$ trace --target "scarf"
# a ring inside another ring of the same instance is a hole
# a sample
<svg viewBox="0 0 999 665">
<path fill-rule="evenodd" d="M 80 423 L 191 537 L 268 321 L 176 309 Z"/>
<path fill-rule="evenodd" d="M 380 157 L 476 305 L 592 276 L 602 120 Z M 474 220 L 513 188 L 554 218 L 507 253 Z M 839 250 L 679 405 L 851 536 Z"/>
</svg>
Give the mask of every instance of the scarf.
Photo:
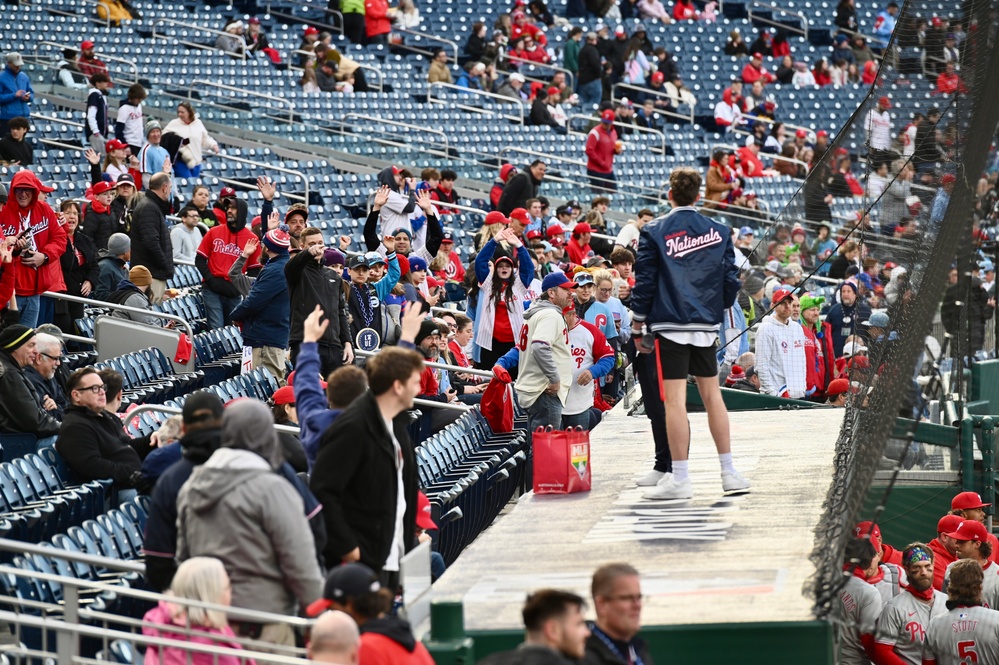
<svg viewBox="0 0 999 665">
<path fill-rule="evenodd" d="M 493 331 L 495 319 L 495 308 L 497 300 L 487 290 L 482 290 L 485 285 L 491 286 L 494 268 L 490 268 L 489 273 L 480 285 L 478 309 L 475 319 L 478 325 L 474 343 L 482 349 L 492 350 L 493 340 Z M 524 326 L 524 309 L 523 304 L 528 301 L 528 293 L 527 288 L 523 286 L 515 267 L 514 272 L 511 276 L 512 282 L 513 299 L 506 304 L 515 341 Z"/>
<path fill-rule="evenodd" d="M 932 585 L 928 587 L 925 591 L 917 591 L 910 585 L 904 588 L 915 597 L 920 600 L 927 602 L 933 601 L 934 589 Z"/>
</svg>

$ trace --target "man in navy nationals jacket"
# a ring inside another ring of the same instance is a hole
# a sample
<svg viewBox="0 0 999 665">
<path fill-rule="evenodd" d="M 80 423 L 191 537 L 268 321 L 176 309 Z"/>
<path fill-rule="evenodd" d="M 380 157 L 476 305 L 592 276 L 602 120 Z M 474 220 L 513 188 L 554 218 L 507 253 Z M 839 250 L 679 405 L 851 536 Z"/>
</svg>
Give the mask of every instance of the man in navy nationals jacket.
<svg viewBox="0 0 999 665">
<path fill-rule="evenodd" d="M 689 425 L 685 405 L 687 375 L 694 375 L 705 407 L 722 468 L 722 484 L 725 492 L 748 490 L 750 483 L 738 473 L 732 464 L 728 417 L 717 379 L 716 349 L 719 330 L 725 310 L 733 305 L 740 287 L 730 229 L 702 215 L 693 207 L 699 197 L 702 176 L 693 168 L 681 167 L 671 172 L 669 197 L 674 209 L 664 217 L 648 224 L 641 230 L 635 271 L 636 281 L 632 296 L 636 348 L 645 353 L 653 351 L 641 343 L 646 330 L 655 335 L 655 350 L 661 369 L 668 436 L 674 470 L 664 475 L 644 496 L 653 499 L 690 499 L 693 495 L 688 470 Z"/>
</svg>

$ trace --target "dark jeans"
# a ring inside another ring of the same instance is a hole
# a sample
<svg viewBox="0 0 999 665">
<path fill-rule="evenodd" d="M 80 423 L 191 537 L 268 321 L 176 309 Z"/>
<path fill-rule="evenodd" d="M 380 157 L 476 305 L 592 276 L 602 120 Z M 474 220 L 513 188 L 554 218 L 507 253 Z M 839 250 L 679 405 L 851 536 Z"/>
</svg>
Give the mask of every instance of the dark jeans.
<svg viewBox="0 0 999 665">
<path fill-rule="evenodd" d="M 588 431 L 590 428 L 590 416 L 589 409 L 578 414 L 568 415 L 563 414 L 561 421 L 561 429 L 567 430 L 573 427 L 578 427 Z"/>
<path fill-rule="evenodd" d="M 550 427 L 554 429 L 560 429 L 562 424 L 562 413 L 563 405 L 558 396 L 546 393 L 542 393 L 533 404 L 526 409 L 529 421 L 529 428 L 532 432 L 539 427 L 543 428 Z"/>
<path fill-rule="evenodd" d="M 646 414 L 650 421 L 655 445 L 655 470 L 662 472 L 672 472 L 672 460 L 668 442 L 665 408 L 660 393 L 661 389 L 656 368 L 656 356 L 653 352 L 648 354 L 636 353 L 634 363 L 635 370 L 642 392 Z"/>
<path fill-rule="evenodd" d="M 203 288 L 202 293 L 206 310 L 207 324 L 210 330 L 218 330 L 225 326 L 231 325 L 231 313 L 241 301 L 241 297 L 237 296 L 233 297 L 221 295 L 207 288 Z"/>
<path fill-rule="evenodd" d="M 477 364 L 477 368 L 489 371 L 496 365 L 498 360 L 513 348 L 514 342 L 500 342 L 494 339 L 492 345 L 493 349 L 480 349 L 479 354 L 480 359 Z M 515 367 L 510 372 L 511 377 L 516 379 L 517 373 L 517 368 Z"/>
<path fill-rule="evenodd" d="M 599 105 L 601 101 L 603 92 L 602 82 L 599 78 L 587 83 L 578 85 L 577 90 L 581 106 L 585 112 L 589 112 L 592 106 Z"/>
<path fill-rule="evenodd" d="M 343 365 L 343 351 L 342 347 L 319 344 L 317 348 L 320 357 L 321 367 L 321 375 L 324 380 L 335 370 Z M 291 351 L 290 358 L 293 367 L 296 362 L 301 342 L 290 342 L 290 349 Z"/>
<path fill-rule="evenodd" d="M 613 172 L 607 173 L 601 173 L 587 168 L 587 174 L 591 184 L 591 189 L 598 193 L 613 192 L 617 191 L 616 181 Z"/>
</svg>

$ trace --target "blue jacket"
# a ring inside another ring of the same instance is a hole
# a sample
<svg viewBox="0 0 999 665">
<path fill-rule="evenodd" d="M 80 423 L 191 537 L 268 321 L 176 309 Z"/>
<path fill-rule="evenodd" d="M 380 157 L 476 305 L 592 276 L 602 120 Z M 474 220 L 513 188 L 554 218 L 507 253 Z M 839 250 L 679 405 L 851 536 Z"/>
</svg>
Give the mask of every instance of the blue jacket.
<svg viewBox="0 0 999 665">
<path fill-rule="evenodd" d="M 489 262 L 493 260 L 494 253 L 498 244 L 495 239 L 489 239 L 477 255 L 475 263 L 476 280 L 481 283 L 488 277 L 489 269 Z M 534 268 L 530 253 L 525 246 L 521 245 L 517 250 L 517 258 L 520 277 L 525 288 L 529 288 L 534 278 Z"/>
<path fill-rule="evenodd" d="M 724 311 L 735 302 L 740 286 L 733 245 L 728 227 L 702 215 L 692 207 L 678 207 L 665 216 L 647 225 L 641 230 L 635 272 L 636 282 L 631 299 L 635 322 L 647 322 L 648 328 L 654 332 L 717 332 L 723 319 Z"/>
<path fill-rule="evenodd" d="M 379 299 L 384 303 L 394 287 L 398 282 L 401 276 L 401 269 L 395 252 L 391 252 L 386 255 L 388 266 L 386 275 L 380 280 L 372 284 Z M 349 282 L 349 274 L 345 279 Z"/>
<path fill-rule="evenodd" d="M 878 37 L 881 46 L 884 47 L 888 44 L 892 33 L 895 29 L 897 18 L 889 13 L 886 8 L 877 14 L 875 22 L 874 36 Z"/>
<path fill-rule="evenodd" d="M 290 299 L 284 269 L 289 260 L 288 254 L 281 254 L 268 260 L 260 272 L 247 296 L 232 312 L 232 320 L 243 322 L 242 335 L 245 345 L 255 348 L 266 347 L 284 348 L 288 346 L 290 330 Z"/>
<path fill-rule="evenodd" d="M 318 344 L 313 342 L 304 342 L 300 344 L 295 366 L 294 394 L 300 430 L 299 437 L 306 454 L 310 470 L 315 461 L 322 435 L 341 412 L 330 408 L 328 399 L 320 384 L 321 363 L 318 351 Z"/>
<path fill-rule="evenodd" d="M 16 92 L 21 89 L 31 93 L 30 101 L 34 101 L 34 93 L 27 75 L 23 70 L 16 75 L 6 66 L 0 73 L 0 120 L 9 120 L 15 117 L 30 118 L 30 103 L 16 97 Z"/>
</svg>

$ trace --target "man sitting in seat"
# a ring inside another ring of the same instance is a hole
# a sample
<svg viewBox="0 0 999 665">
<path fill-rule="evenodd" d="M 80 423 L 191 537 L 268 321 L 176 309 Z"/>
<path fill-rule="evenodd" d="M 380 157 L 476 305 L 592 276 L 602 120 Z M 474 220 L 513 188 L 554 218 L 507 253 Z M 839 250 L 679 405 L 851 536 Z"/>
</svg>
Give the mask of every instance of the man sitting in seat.
<svg viewBox="0 0 999 665">
<path fill-rule="evenodd" d="M 38 332 L 35 336 L 36 353 L 32 363 L 24 368 L 24 374 L 34 389 L 37 401 L 48 414 L 60 422 L 63 418 L 64 409 L 69 405 L 69 401 L 56 374 L 57 370 L 61 364 L 62 344 L 59 339 L 51 335 Z"/>
<path fill-rule="evenodd" d="M 34 330 L 23 325 L 15 324 L 0 331 L 0 432 L 17 434 L 21 433 L 33 435 L 40 439 L 54 438 L 59 432 L 60 423 L 42 408 L 35 396 L 35 392 L 24 372 L 24 368 L 34 363 L 37 352 Z"/>
<path fill-rule="evenodd" d="M 106 383 L 93 367 L 85 367 L 73 373 L 66 384 L 71 404 L 66 410 L 65 416 L 55 447 L 80 482 L 111 478 L 119 491 L 118 502 L 126 501 L 135 496 L 134 486 L 140 479 L 141 458 L 148 452 L 148 438 L 133 440 L 125 433 L 120 418 L 106 411 Z"/>
</svg>

